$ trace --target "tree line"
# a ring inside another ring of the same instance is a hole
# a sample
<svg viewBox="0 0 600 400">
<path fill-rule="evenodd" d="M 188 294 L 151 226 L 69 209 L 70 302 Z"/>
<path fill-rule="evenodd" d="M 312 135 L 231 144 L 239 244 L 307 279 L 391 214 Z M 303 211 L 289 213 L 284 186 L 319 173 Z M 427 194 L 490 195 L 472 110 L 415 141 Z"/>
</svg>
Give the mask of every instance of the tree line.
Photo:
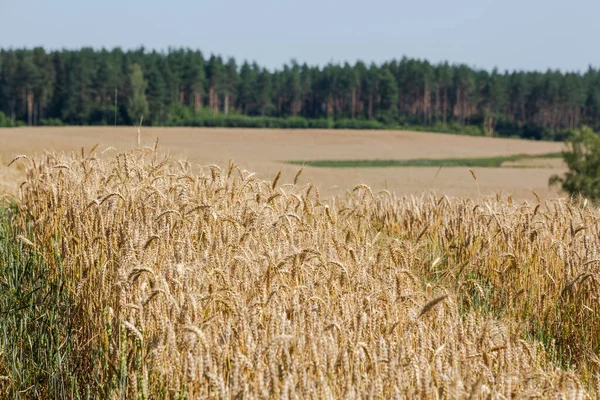
<svg viewBox="0 0 600 400">
<path fill-rule="evenodd" d="M 170 49 L 165 52 L 147 51 L 143 48 L 129 51 L 85 48 L 47 52 L 44 48 L 0 50 L 0 126 L 69 124 L 80 125 L 133 124 L 143 116 L 144 125 L 331 127 L 366 128 L 405 127 L 545 139 L 562 139 L 565 133 L 584 125 L 600 130 L 600 71 L 590 66 L 586 72 L 534 71 L 505 71 L 476 69 L 463 64 L 433 63 L 405 57 L 378 65 L 361 62 L 312 66 L 293 61 L 277 70 L 269 70 L 257 64 L 214 55 L 206 56 L 201 51 L 186 49 Z"/>
</svg>

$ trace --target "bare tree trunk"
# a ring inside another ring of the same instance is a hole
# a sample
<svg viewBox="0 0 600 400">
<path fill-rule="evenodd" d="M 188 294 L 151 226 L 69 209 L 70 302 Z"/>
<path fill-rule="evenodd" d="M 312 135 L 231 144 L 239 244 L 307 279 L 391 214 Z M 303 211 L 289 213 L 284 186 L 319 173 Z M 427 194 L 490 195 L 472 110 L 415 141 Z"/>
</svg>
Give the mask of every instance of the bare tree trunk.
<svg viewBox="0 0 600 400">
<path fill-rule="evenodd" d="M 226 94 L 224 100 L 224 114 L 227 115 L 228 115 L 229 109 L 229 94 Z"/>
<path fill-rule="evenodd" d="M 344 107 L 344 103 L 343 98 L 339 97 L 335 97 L 334 100 L 334 111 L 335 115 L 339 115 L 344 112 L 343 111 Z"/>
<path fill-rule="evenodd" d="M 463 101 L 463 124 L 466 124 L 467 122 L 467 118 L 470 118 L 471 112 L 470 114 L 469 105 L 469 100 L 467 96 L 463 93 L 463 97 L 462 95 Z"/>
<path fill-rule="evenodd" d="M 430 109 L 431 99 L 428 82 L 427 84 L 426 82 L 424 86 L 423 105 L 423 114 L 426 125 L 430 123 Z"/>
<path fill-rule="evenodd" d="M 398 93 L 398 104 L 397 102 L 398 109 L 400 113 L 401 114 L 405 112 L 404 99 L 404 95 L 402 90 L 399 90 Z"/>
<path fill-rule="evenodd" d="M 360 100 L 358 100 L 357 103 L 357 113 L 356 111 L 357 116 L 360 116 L 363 112 L 365 108 L 364 101 Z M 358 96 L 356 97 L 360 99 L 360 95 L 356 95 Z"/>
<path fill-rule="evenodd" d="M 464 123 L 463 122 L 464 104 L 464 102 L 462 94 L 462 88 L 458 87 L 460 88 L 457 88 L 457 99 L 455 116 L 456 116 L 459 123 L 460 124 Z"/>
<path fill-rule="evenodd" d="M 213 96 L 212 94 L 213 100 L 213 112 L 214 114 L 218 114 L 219 112 L 219 97 L 215 90 L 214 92 L 213 90 Z"/>
<path fill-rule="evenodd" d="M 198 112 L 202 107 L 202 99 L 201 92 L 199 86 L 200 85 L 196 85 L 194 89 L 194 107 L 195 113 L 199 113 Z"/>
<path fill-rule="evenodd" d="M 351 111 L 351 118 L 354 119 L 356 115 L 356 108 L 357 96 L 356 89 L 355 87 L 352 91 Z"/>
<path fill-rule="evenodd" d="M 444 90 L 444 97 L 442 114 L 443 120 L 443 125 L 446 125 L 447 119 L 448 98 L 447 87 L 445 87 Z"/>
<path fill-rule="evenodd" d="M 440 117 L 440 103 L 441 105 L 440 98 L 440 94 L 439 85 L 436 85 L 436 91 L 435 110 L 435 117 L 436 123 L 439 123 Z"/>
<path fill-rule="evenodd" d="M 38 124 L 39 126 L 39 105 L 38 103 L 34 103 L 33 112 L 33 124 L 37 126 Z"/>
<path fill-rule="evenodd" d="M 28 90 L 27 93 L 26 97 L 27 101 L 27 105 L 28 125 L 32 126 L 33 122 L 33 110 L 34 96 L 32 91 Z"/>
<path fill-rule="evenodd" d="M 39 123 L 39 121 L 43 120 L 45 117 L 45 104 L 39 103 L 38 104 L 37 123 L 38 125 Z"/>
</svg>

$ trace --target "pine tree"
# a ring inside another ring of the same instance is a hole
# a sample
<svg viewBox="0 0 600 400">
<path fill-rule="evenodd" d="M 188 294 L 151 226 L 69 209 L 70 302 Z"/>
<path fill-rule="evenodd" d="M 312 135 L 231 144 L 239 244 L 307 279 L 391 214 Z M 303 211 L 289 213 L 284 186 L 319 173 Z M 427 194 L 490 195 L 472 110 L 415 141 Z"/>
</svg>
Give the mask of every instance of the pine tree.
<svg viewBox="0 0 600 400">
<path fill-rule="evenodd" d="M 438 123 L 454 130 L 447 124 L 476 125 L 491 135 L 518 135 L 531 138 L 562 139 L 568 131 L 586 124 L 600 130 L 600 71 L 590 67 L 584 74 L 549 70 L 545 72 L 509 72 L 488 71 L 445 62 L 433 65 L 427 61 L 404 57 L 381 65 L 349 64 L 329 64 L 324 67 L 301 65 L 294 60 L 278 70 L 268 71 L 255 64 L 244 63 L 239 69 L 234 58 L 224 63 L 220 56 L 212 55 L 206 60 L 200 51 L 169 48 L 167 52 L 147 51 L 142 47 L 129 51 L 84 48 L 47 53 L 43 48 L 0 50 L 0 111 L 11 121 L 35 125 L 47 118 L 56 118 L 70 124 L 132 123 L 131 104 L 127 103 L 131 82 L 132 65 L 138 65 L 147 84 L 145 96 L 149 114 L 145 119 L 153 124 L 191 123 L 204 117 L 200 110 L 206 106 L 214 113 L 236 111 L 244 114 L 281 117 L 377 119 L 391 125 L 410 123 L 426 126 Z M 120 98 L 115 109 L 115 95 Z"/>
<path fill-rule="evenodd" d="M 157 64 L 159 61 L 155 58 L 148 68 L 147 77 L 148 120 L 150 121 L 152 125 L 159 125 L 165 123 L 166 112 L 168 108 L 168 94 L 166 85 L 162 74 Z"/>
<path fill-rule="evenodd" d="M 2 62 L 0 78 L 0 108 L 10 119 L 14 123 L 17 117 L 17 103 L 19 88 L 19 83 L 17 80 L 17 69 L 18 71 L 17 59 L 14 51 L 3 52 L 2 55 L 3 62 Z"/>
<path fill-rule="evenodd" d="M 216 114 L 219 112 L 220 98 L 224 91 L 225 70 L 222 59 L 223 58 L 212 55 L 210 58 L 206 68 L 206 75 L 208 82 L 208 103 L 211 111 Z"/>
<path fill-rule="evenodd" d="M 237 66 L 234 58 L 230 58 L 227 63 L 225 67 L 225 72 L 224 76 L 223 87 L 222 86 L 224 101 L 223 110 L 225 115 L 228 115 L 230 109 L 235 102 L 235 98 L 237 94 L 236 91 L 238 83 L 238 79 Z"/>
<path fill-rule="evenodd" d="M 129 82 L 127 94 L 126 105 L 127 114 L 130 121 L 134 123 L 141 120 L 144 116 L 148 117 L 149 108 L 146 94 L 147 83 L 144 77 L 143 71 L 139 64 L 131 64 L 129 71 Z"/>
<path fill-rule="evenodd" d="M 378 74 L 376 83 L 378 99 L 378 107 L 377 118 L 385 123 L 391 123 L 396 119 L 398 111 L 398 90 L 396 81 L 391 71 L 387 68 L 381 68 Z"/>
</svg>

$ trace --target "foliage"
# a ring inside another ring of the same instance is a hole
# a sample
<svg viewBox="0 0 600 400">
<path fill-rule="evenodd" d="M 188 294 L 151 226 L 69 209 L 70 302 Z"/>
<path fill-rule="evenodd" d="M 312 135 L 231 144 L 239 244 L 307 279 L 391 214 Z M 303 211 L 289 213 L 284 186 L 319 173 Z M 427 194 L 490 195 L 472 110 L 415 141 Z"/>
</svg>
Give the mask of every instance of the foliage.
<svg viewBox="0 0 600 400">
<path fill-rule="evenodd" d="M 11 120 L 7 118 L 5 114 L 1 111 L 0 112 L 0 128 L 5 127 L 13 127 L 13 124 Z"/>
<path fill-rule="evenodd" d="M 376 65 L 360 62 L 328 65 L 319 67 L 293 62 L 278 70 L 268 70 L 255 63 L 238 64 L 235 60 L 191 50 L 170 49 L 166 52 L 147 52 L 144 48 L 124 52 L 121 48 L 96 50 L 88 48 L 47 52 L 42 48 L 0 50 L 0 108 L 15 124 L 40 125 L 41 121 L 58 119 L 67 124 L 94 125 L 130 124 L 144 115 L 144 125 L 192 124 L 196 126 L 223 126 L 227 123 L 207 118 L 197 123 L 197 118 L 207 112 L 214 116 L 242 115 L 251 117 L 296 118 L 321 121 L 316 125 L 324 126 L 322 120 L 332 120 L 339 127 L 344 125 L 351 129 L 370 129 L 408 127 L 446 132 L 508 136 L 561 141 L 567 132 L 584 124 L 600 130 L 600 71 L 591 67 L 586 73 L 485 71 L 445 62 L 433 65 L 427 61 L 404 58 Z M 252 127 L 262 123 L 237 118 L 229 124 Z M 302 127 L 303 119 L 281 126 Z"/>
<path fill-rule="evenodd" d="M 135 122 L 142 120 L 144 115 L 148 116 L 148 103 L 146 97 L 147 82 L 144 77 L 141 67 L 137 64 L 130 65 L 129 75 L 128 92 L 126 102 L 126 108 L 127 114 L 132 121 Z"/>
<path fill-rule="evenodd" d="M 56 118 L 51 118 L 47 119 L 42 119 L 40 122 L 40 126 L 63 126 L 65 125 L 60 119 Z"/>
<path fill-rule="evenodd" d="M 308 119 L 300 117 L 289 117 L 283 118 L 252 116 L 248 116 L 236 114 L 222 115 L 215 115 L 211 113 L 204 113 L 194 116 L 187 111 L 177 115 L 166 124 L 170 126 L 212 127 L 240 127 L 249 128 L 310 129 L 325 129 L 339 127 L 332 120 L 322 119 Z M 179 107 L 177 108 L 187 110 L 188 109 Z M 343 129 L 343 125 L 339 126 Z"/>
<path fill-rule="evenodd" d="M 566 142 L 567 148 L 563 153 L 563 158 L 569 170 L 562 176 L 555 175 L 550 178 L 549 185 L 561 185 L 563 190 L 573 196 L 578 195 L 594 200 L 600 200 L 600 136 L 589 127 L 583 127 L 582 129 L 574 131 L 569 137 Z"/>
<path fill-rule="evenodd" d="M 355 119 L 343 119 L 335 121 L 334 127 L 337 129 L 363 129 L 376 130 L 383 129 L 387 126 L 377 120 Z"/>
<path fill-rule="evenodd" d="M 483 128 L 479 126 L 475 125 L 461 125 L 456 123 L 452 123 L 444 125 L 440 123 L 429 126 L 408 125 L 400 126 L 395 126 L 391 128 L 398 129 L 414 131 L 429 132 L 445 133 L 465 135 L 472 136 L 484 136 Z"/>
<path fill-rule="evenodd" d="M 74 391 L 70 361 L 71 347 L 70 337 L 72 326 L 69 318 L 72 305 L 66 284 L 63 267 L 56 250 L 49 244 L 50 257 L 54 268 L 50 268 L 39 248 L 22 234 L 28 235 L 28 229 L 18 225 L 18 208 L 4 203 L 0 207 L 0 398 L 9 398 L 18 393 L 20 398 L 73 398 Z"/>
</svg>

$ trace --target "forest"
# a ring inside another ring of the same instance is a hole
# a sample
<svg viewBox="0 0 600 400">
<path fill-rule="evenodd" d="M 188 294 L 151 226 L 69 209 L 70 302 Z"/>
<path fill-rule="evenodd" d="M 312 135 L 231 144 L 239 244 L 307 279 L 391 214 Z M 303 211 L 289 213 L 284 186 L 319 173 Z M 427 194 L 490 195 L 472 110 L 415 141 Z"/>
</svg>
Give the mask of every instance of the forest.
<svg viewBox="0 0 600 400">
<path fill-rule="evenodd" d="M 225 59 L 218 55 L 205 55 L 199 50 L 171 48 L 167 51 L 149 51 L 143 47 L 134 50 L 85 48 L 70 50 L 47 51 L 43 48 L 0 50 L 0 126 L 71 125 L 129 125 L 138 123 L 143 118 L 143 125 L 166 126 L 230 126 L 253 127 L 381 129 L 410 129 L 551 140 L 562 140 L 568 132 L 583 125 L 600 129 L 600 70 L 591 66 L 585 72 L 537 71 L 505 71 L 477 69 L 464 64 L 437 63 L 404 57 L 380 64 L 362 62 L 313 66 L 293 60 L 278 70 L 267 69 L 254 62 Z"/>
</svg>

